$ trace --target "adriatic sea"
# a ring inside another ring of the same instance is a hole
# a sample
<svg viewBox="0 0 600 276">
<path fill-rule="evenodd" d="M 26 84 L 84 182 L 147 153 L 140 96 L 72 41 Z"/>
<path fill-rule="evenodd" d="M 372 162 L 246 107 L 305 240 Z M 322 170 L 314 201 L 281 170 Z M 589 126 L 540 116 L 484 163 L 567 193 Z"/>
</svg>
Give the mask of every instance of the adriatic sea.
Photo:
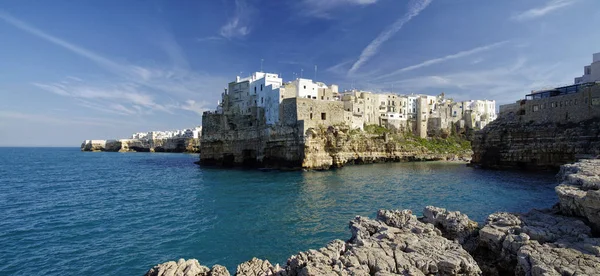
<svg viewBox="0 0 600 276">
<path fill-rule="evenodd" d="M 204 265 L 223 264 L 234 274 L 236 265 L 255 257 L 284 265 L 289 256 L 298 252 L 322 247 L 332 239 L 349 239 L 348 221 L 357 215 L 374 217 L 377 209 L 412 209 L 418 216 L 426 205 L 431 205 L 461 211 L 480 223 L 491 213 L 499 211 L 522 212 L 534 208 L 548 208 L 558 201 L 553 189 L 557 182 L 552 174 L 478 170 L 455 163 L 397 163 L 351 166 L 329 171 L 312 172 L 294 171 L 290 172 L 204 168 L 194 164 L 199 155 L 155 153 L 100 153 L 80 152 L 79 148 L 0 148 L 0 275 L 142 275 L 156 264 L 180 258 L 196 258 Z"/>
</svg>

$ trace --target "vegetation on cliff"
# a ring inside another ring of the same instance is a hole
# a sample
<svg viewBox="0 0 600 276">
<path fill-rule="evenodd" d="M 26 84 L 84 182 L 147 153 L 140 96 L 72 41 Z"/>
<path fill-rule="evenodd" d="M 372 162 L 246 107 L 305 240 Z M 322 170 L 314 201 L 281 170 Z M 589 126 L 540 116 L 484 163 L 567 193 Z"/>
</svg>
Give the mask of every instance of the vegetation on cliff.
<svg viewBox="0 0 600 276">
<path fill-rule="evenodd" d="M 455 132 L 445 137 L 433 137 L 421 138 L 411 133 L 399 133 L 379 125 L 365 125 L 364 130 L 356 129 L 351 129 L 345 125 L 338 125 L 334 127 L 348 135 L 348 140 L 361 140 L 382 139 L 389 143 L 389 142 L 394 143 L 408 149 L 413 148 L 421 148 L 428 152 L 438 154 L 460 154 L 471 151 L 471 143 L 465 136 Z M 327 133 L 327 128 L 321 127 L 320 129 L 323 134 Z"/>
</svg>

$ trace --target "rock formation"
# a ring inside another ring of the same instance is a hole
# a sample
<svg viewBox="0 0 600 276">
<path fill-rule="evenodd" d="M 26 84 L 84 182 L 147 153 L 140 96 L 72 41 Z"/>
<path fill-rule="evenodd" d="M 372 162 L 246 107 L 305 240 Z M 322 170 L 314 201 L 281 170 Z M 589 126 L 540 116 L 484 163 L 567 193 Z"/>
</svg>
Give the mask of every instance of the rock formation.
<svg viewBox="0 0 600 276">
<path fill-rule="evenodd" d="M 600 233 L 600 159 L 594 159 L 592 160 L 583 160 L 577 163 L 562 166 L 559 173 L 559 177 L 562 183 L 555 188 L 559 198 L 560 204 L 560 209 L 563 214 L 585 218 L 590 224 L 592 228 L 596 233 Z"/>
<path fill-rule="evenodd" d="M 284 267 L 274 266 L 267 261 L 260 260 L 255 258 L 238 266 L 235 275 L 276 275 L 285 276 L 308 275 L 481 275 L 481 271 L 475 261 L 459 243 L 444 238 L 440 230 L 436 229 L 433 225 L 421 222 L 410 210 L 396 211 L 379 210 L 376 221 L 358 216 L 350 222 L 350 229 L 353 235 L 349 241 L 334 240 L 325 247 L 318 250 L 309 250 L 290 257 Z M 214 274 L 215 268 L 211 270 L 205 267 L 200 266 L 196 260 L 181 260 L 177 263 L 169 262 L 156 266 L 146 273 L 147 276 L 162 275 L 229 275 L 227 274 Z"/>
<path fill-rule="evenodd" d="M 86 140 L 82 143 L 81 148 L 82 151 L 95 151 L 118 152 L 155 152 L 198 153 L 200 150 L 200 139 L 196 138 L 170 138 L 166 139 L 130 139 L 108 140 Z"/>
<path fill-rule="evenodd" d="M 269 128 L 262 130 L 227 130 L 216 133 L 203 133 L 202 140 L 202 152 L 199 163 L 203 165 L 232 166 L 244 166 L 299 169 L 327 169 L 341 167 L 347 164 L 357 164 L 387 162 L 440 160 L 458 160 L 469 161 L 472 153 L 470 149 L 464 147 L 456 142 L 447 142 L 445 146 L 434 149 L 421 145 L 417 140 L 405 139 L 392 135 L 378 135 L 362 133 L 358 134 L 350 134 L 351 130 L 346 127 L 341 126 L 325 128 L 310 128 L 304 133 L 299 133 L 295 127 L 285 127 Z"/>
<path fill-rule="evenodd" d="M 255 258 L 238 266 L 235 275 L 278 275 L 282 276 L 313 275 L 523 275 L 531 276 L 552 275 L 600 275 L 600 238 L 594 235 L 592 229 L 597 227 L 600 220 L 600 201 L 596 200 L 596 193 L 600 185 L 600 160 L 583 160 L 577 164 L 563 166 L 558 176 L 562 183 L 556 188 L 561 203 L 548 210 L 533 210 L 523 214 L 515 214 L 502 212 L 491 214 L 481 228 L 466 215 L 431 206 L 425 207 L 422 218 L 418 219 L 410 210 L 379 210 L 375 220 L 358 216 L 350 222 L 351 237 L 348 241 L 334 240 L 324 248 L 299 253 L 289 258 L 285 266 L 273 265 L 269 262 Z M 229 275 L 226 269 L 217 265 L 211 269 L 202 266 L 195 260 L 181 261 L 169 262 L 154 267 L 145 275 Z"/>
<path fill-rule="evenodd" d="M 500 116 L 482 130 L 475 133 L 472 143 L 473 153 L 472 164 L 486 168 L 501 168 L 551 169 L 555 170 L 564 164 L 574 162 L 579 158 L 588 156 L 594 157 L 600 154 L 600 120 L 596 118 L 576 123 L 567 123 L 563 124 L 548 122 L 521 121 L 519 116 L 511 112 Z"/>
<path fill-rule="evenodd" d="M 462 160 L 469 160 L 472 153 L 469 149 L 461 149 L 450 141 L 445 148 L 437 150 L 421 145 L 418 141 L 425 141 L 425 139 L 407 138 L 389 134 L 375 135 L 362 133 L 351 135 L 349 128 L 329 127 L 325 129 L 309 129 L 305 138 L 303 168 L 316 169 L 328 169 L 332 167 L 342 167 L 347 164 L 357 164 L 406 161 Z"/>
</svg>

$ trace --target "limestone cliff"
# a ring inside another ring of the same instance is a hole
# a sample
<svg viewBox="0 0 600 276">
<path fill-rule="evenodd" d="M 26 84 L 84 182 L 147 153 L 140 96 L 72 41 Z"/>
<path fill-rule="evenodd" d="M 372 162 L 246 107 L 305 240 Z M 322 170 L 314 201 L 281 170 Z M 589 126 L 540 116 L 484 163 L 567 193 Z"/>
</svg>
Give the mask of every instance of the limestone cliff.
<svg viewBox="0 0 600 276">
<path fill-rule="evenodd" d="M 190 153 L 198 153 L 200 150 L 200 140 L 197 138 L 170 138 L 168 139 L 130 139 L 108 140 L 87 140 L 82 143 L 81 148 L 82 151 L 96 151 L 119 152 L 159 152 Z"/>
<path fill-rule="evenodd" d="M 203 132 L 202 141 L 202 147 L 199 164 L 204 165 L 265 167 L 272 168 L 313 169 L 328 169 L 343 166 L 347 164 L 357 164 L 385 162 L 440 160 L 469 160 L 472 153 L 467 145 L 458 140 L 448 139 L 436 139 L 404 138 L 399 135 L 377 134 L 370 134 L 338 126 L 326 128 L 310 128 L 304 133 L 300 133 L 297 127 L 268 127 L 263 129 L 231 130 L 208 134 Z"/>
<path fill-rule="evenodd" d="M 455 160 L 469 160 L 472 153 L 466 144 L 452 137 L 444 139 L 438 138 L 423 139 L 411 136 L 406 137 L 399 135 L 385 133 L 379 134 L 372 134 L 350 130 L 342 127 L 331 127 L 327 128 L 308 129 L 304 147 L 304 159 L 302 164 L 303 168 L 316 169 L 328 169 L 334 167 L 341 167 L 347 164 L 359 164 L 385 162 L 412 161 Z"/>
<path fill-rule="evenodd" d="M 472 164 L 487 168 L 509 168 L 548 169 L 557 170 L 561 165 L 576 161 L 577 158 L 592 157 L 600 155 L 600 118 L 594 118 L 576 123 L 566 123 L 523 121 L 512 112 L 503 115 L 480 131 L 475 134 L 472 143 L 473 153 Z"/>
</svg>

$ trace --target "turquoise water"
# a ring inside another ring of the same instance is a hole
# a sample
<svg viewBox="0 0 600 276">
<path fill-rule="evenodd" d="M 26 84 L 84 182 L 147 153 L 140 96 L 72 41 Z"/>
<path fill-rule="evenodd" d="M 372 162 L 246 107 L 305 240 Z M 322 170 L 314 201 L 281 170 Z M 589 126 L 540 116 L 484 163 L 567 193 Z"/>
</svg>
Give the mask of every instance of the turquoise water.
<svg viewBox="0 0 600 276">
<path fill-rule="evenodd" d="M 555 182 L 553 175 L 477 170 L 458 164 L 430 163 L 397 163 L 355 166 L 324 172 L 265 172 L 250 170 L 225 170 L 201 168 L 194 164 L 198 155 L 152 153 L 81 153 L 78 148 L 0 148 L 0 211 L 0 275 L 142 275 L 155 264 L 180 258 L 197 258 L 204 265 L 223 264 L 233 273 L 237 264 L 255 256 L 283 264 L 290 255 L 300 251 L 324 246 L 329 240 L 350 238 L 347 223 L 356 215 L 373 216 L 379 208 L 397 209 L 410 208 L 419 212 L 428 204 L 464 212 L 477 221 L 483 221 L 489 213 L 497 211 L 517 211 L 549 207 L 557 201 L 553 189 Z"/>
</svg>

